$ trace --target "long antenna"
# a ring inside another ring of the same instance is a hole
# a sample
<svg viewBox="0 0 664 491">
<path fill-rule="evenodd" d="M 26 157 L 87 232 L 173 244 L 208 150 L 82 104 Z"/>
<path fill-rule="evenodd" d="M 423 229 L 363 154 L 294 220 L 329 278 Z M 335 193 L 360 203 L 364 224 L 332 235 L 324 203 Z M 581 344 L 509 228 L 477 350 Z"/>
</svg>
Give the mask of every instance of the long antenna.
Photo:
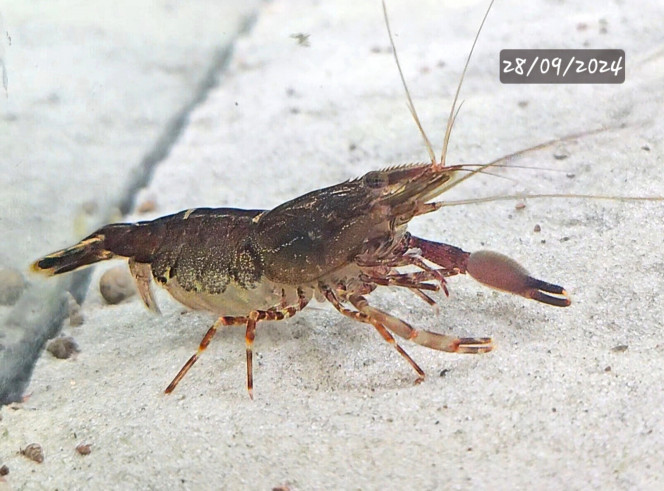
<svg viewBox="0 0 664 491">
<path fill-rule="evenodd" d="M 460 91 L 470 60 L 483 27 L 494 2 L 494 0 L 491 0 L 483 18 L 474 40 L 459 81 L 448 119 L 440 162 L 441 166 L 445 166 L 446 157 L 448 145 L 453 124 L 456 117 L 455 112 L 456 105 Z"/>
<path fill-rule="evenodd" d="M 658 196 L 620 196 L 583 194 L 571 193 L 573 194 L 562 193 L 539 193 L 537 194 L 526 194 L 504 195 L 489 196 L 485 197 L 468 199 L 436 202 L 436 204 L 439 208 L 453 206 L 485 203 L 499 201 L 513 201 L 517 199 L 521 199 L 525 200 L 529 199 L 554 198 L 579 199 L 590 199 L 607 200 L 623 202 L 642 201 L 648 201 L 655 202 L 664 201 L 664 197 Z"/>
<path fill-rule="evenodd" d="M 435 153 L 429 140 L 422 126 L 415 108 L 406 82 L 403 74 L 397 53 L 390 26 L 385 0 L 382 0 L 382 4 L 385 22 L 392 50 L 401 80 L 404 89 L 407 97 L 407 104 L 411 114 L 414 119 L 416 124 L 423 139 L 433 165 L 437 164 Z"/>
</svg>

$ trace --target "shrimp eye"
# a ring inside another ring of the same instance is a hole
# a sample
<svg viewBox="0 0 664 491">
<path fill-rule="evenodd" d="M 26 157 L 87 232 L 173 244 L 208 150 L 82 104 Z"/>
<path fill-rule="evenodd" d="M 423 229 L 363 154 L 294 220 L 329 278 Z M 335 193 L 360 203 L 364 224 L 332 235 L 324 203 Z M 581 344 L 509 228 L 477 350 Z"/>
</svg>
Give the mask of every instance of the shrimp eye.
<svg viewBox="0 0 664 491">
<path fill-rule="evenodd" d="M 386 173 L 379 171 L 371 171 L 364 175 L 363 180 L 366 186 L 372 188 L 376 189 L 386 187 L 389 183 L 389 179 Z"/>
</svg>

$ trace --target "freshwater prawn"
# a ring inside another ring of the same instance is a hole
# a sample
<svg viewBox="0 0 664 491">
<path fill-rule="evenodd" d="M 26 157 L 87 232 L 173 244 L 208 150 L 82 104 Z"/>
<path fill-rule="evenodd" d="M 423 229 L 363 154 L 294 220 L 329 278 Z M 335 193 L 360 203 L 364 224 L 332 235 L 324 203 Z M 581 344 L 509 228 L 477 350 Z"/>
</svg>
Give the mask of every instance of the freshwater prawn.
<svg viewBox="0 0 664 491">
<path fill-rule="evenodd" d="M 406 229 L 413 218 L 436 211 L 447 204 L 434 199 L 466 180 L 517 155 L 563 140 L 547 142 L 479 166 L 446 164 L 447 149 L 457 112 L 459 94 L 475 45 L 493 3 L 490 4 L 475 37 L 451 105 L 440 158 L 435 155 L 412 102 L 396 52 L 385 5 L 383 9 L 390 42 L 412 116 L 425 143 L 431 162 L 388 167 L 326 188 L 315 190 L 268 210 L 247 210 L 232 208 L 194 208 L 146 222 L 108 224 L 72 246 L 44 256 L 33 263 L 32 270 L 49 275 L 58 275 L 113 258 L 126 258 L 140 295 L 147 308 L 159 312 L 152 290 L 153 282 L 166 289 L 177 301 L 190 308 L 210 312 L 218 317 L 193 354 L 164 391 L 170 394 L 207 347 L 220 327 L 245 325 L 247 389 L 253 399 L 253 345 L 258 322 L 285 320 L 302 310 L 314 299 L 328 302 L 342 315 L 373 326 L 385 341 L 392 345 L 417 373 L 417 382 L 424 379 L 425 373 L 396 340 L 395 336 L 432 349 L 454 353 L 479 354 L 493 350 L 491 337 L 458 337 L 417 328 L 369 303 L 368 295 L 381 286 L 405 288 L 432 306 L 436 303 L 428 294 L 441 290 L 448 295 L 447 278 L 466 273 L 484 285 L 556 307 L 567 307 L 572 302 L 564 287 L 532 277 L 523 266 L 506 256 L 492 251 L 466 252 L 459 247 L 414 236 Z"/>
</svg>

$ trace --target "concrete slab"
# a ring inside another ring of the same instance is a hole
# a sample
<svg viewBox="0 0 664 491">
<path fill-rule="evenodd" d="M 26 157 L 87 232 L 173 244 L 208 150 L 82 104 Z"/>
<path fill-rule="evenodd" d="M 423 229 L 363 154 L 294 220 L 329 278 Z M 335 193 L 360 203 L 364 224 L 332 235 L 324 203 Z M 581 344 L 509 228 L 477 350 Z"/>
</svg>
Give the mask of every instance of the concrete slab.
<svg viewBox="0 0 664 491">
<path fill-rule="evenodd" d="M 114 307 L 105 306 L 95 289 L 102 268 L 96 269 L 84 307 L 85 325 L 66 330 L 76 338 L 83 351 L 69 362 L 41 357 L 24 404 L 2 410 L 2 455 L 11 472 L 7 480 L 15 487 L 258 488 L 285 486 L 294 489 L 327 488 L 569 488 L 658 489 L 662 483 L 663 406 L 661 348 L 661 204 L 569 199 L 527 200 L 523 209 L 508 201 L 449 208 L 413 222 L 411 232 L 473 250 L 488 248 L 510 254 L 540 278 L 565 285 L 575 302 L 568 309 L 557 309 L 488 290 L 466 278 L 451 279 L 451 299 L 439 298 L 439 315 L 418 299 L 401 291 L 380 290 L 371 301 L 419 327 L 463 335 L 492 335 L 498 347 L 486 356 L 450 355 L 402 343 L 430 377 L 415 387 L 413 370 L 371 330 L 338 316 L 327 307 L 312 308 L 287 322 L 259 325 L 256 342 L 255 401 L 246 397 L 243 328 L 219 332 L 203 357 L 169 397 L 161 391 L 195 348 L 213 320 L 184 310 L 160 294 L 164 316 L 151 316 L 137 299 Z M 157 200 L 155 216 L 194 206 L 272 207 L 299 194 L 386 166 L 428 159 L 407 109 L 389 50 L 379 5 L 350 2 L 312 4 L 294 1 L 266 3 L 251 33 L 240 40 L 224 81 L 191 116 L 189 126 L 138 198 Z M 493 8 L 463 88 L 464 105 L 453 133 L 448 162 L 484 162 L 549 139 L 596 128 L 615 128 L 518 158 L 511 164 L 539 169 L 501 169 L 506 179 L 481 175 L 443 198 L 455 199 L 528 191 L 661 196 L 663 68 L 660 26 L 662 7 L 650 3 L 542 2 L 500 1 Z M 485 7 L 484 2 L 418 2 L 390 2 L 389 8 L 404 70 L 424 125 L 439 149 L 448 108 L 466 55 Z M 500 48 L 625 48 L 628 62 L 627 82 L 619 86 L 501 86 L 496 69 Z M 15 453 L 33 440 L 45 447 L 46 459 L 40 466 Z M 92 454 L 80 457 L 74 449 L 78 443 L 92 443 Z M 309 47 L 298 43 L 297 34 L 308 34 Z"/>
</svg>

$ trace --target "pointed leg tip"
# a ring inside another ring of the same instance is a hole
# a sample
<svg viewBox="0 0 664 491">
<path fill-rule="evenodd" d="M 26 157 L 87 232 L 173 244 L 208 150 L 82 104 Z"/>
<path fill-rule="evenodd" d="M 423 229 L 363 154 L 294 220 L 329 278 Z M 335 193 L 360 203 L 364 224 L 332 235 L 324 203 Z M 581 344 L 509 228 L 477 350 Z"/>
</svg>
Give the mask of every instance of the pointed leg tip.
<svg viewBox="0 0 664 491">
<path fill-rule="evenodd" d="M 164 391 L 165 394 L 170 394 L 174 391 L 182 377 L 181 377 L 179 373 L 170 383 Z"/>
</svg>

